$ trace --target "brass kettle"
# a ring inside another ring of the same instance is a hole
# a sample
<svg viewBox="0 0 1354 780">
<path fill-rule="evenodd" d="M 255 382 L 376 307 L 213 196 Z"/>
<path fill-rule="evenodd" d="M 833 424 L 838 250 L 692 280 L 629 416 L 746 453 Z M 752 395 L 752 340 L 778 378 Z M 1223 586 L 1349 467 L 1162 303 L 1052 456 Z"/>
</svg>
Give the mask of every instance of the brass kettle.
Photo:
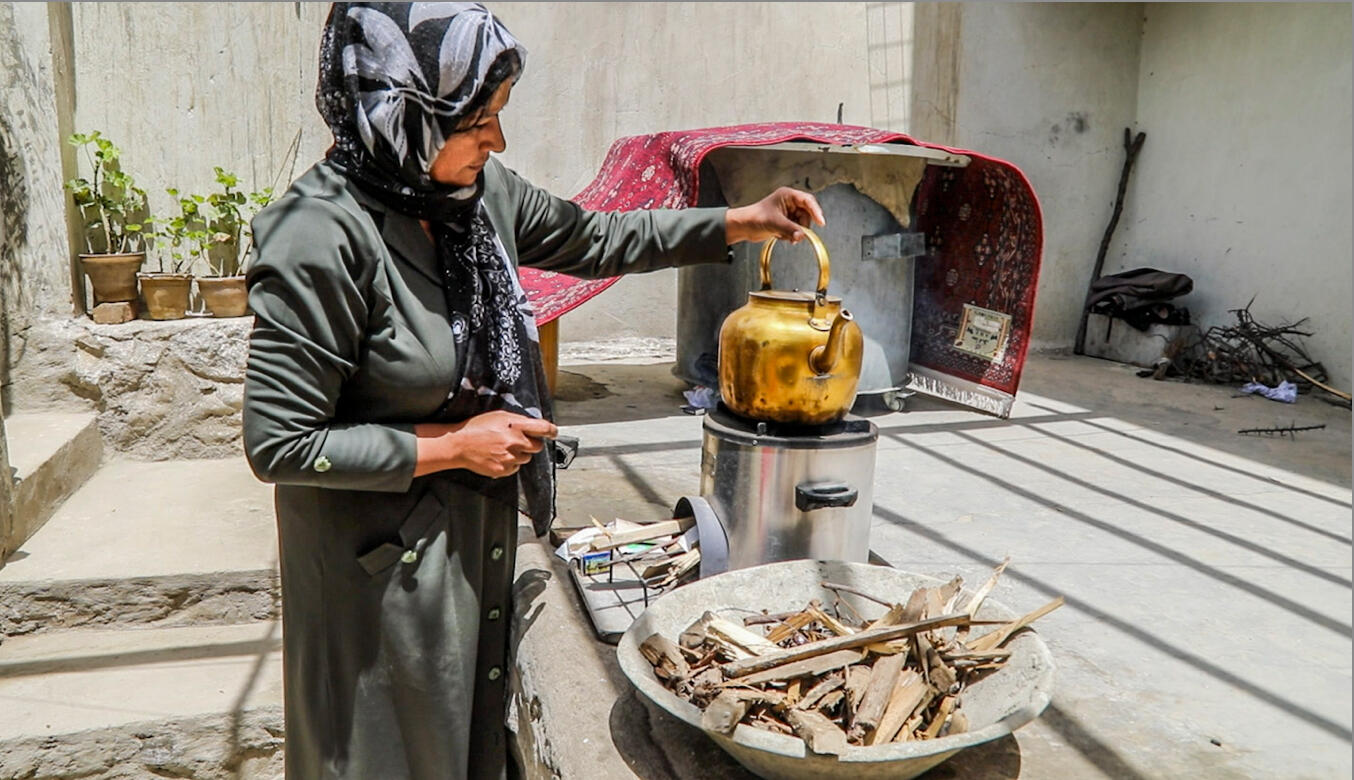
<svg viewBox="0 0 1354 780">
<path fill-rule="evenodd" d="M 729 315 L 720 328 L 718 360 L 720 391 L 724 404 L 734 413 L 757 420 L 809 425 L 833 422 L 845 416 L 855 400 L 861 370 L 864 344 L 862 333 L 849 311 L 843 309 L 840 297 L 827 296 L 830 273 L 829 255 L 819 236 L 806 228 L 802 229 L 818 256 L 819 272 L 816 293 L 771 290 L 770 260 L 775 238 L 765 243 L 760 256 L 760 290 L 749 293 L 749 302 Z"/>
</svg>

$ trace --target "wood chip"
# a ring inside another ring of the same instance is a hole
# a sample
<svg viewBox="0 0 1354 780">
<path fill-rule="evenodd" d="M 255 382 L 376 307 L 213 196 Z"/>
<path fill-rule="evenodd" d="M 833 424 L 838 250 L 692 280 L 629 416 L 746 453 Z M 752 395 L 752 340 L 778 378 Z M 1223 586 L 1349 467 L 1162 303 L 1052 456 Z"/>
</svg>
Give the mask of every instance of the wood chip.
<svg viewBox="0 0 1354 780">
<path fill-rule="evenodd" d="M 702 713 L 701 724 L 703 729 L 725 735 L 731 734 L 747 712 L 751 703 L 748 699 L 739 696 L 729 691 L 724 691 L 711 702 Z"/>
<path fill-rule="evenodd" d="M 676 680 L 686 678 L 689 674 L 689 667 L 682 653 L 675 643 L 659 634 L 655 633 L 646 638 L 639 646 L 639 650 L 654 667 L 657 675 L 662 679 Z"/>
<path fill-rule="evenodd" d="M 778 652 L 781 648 L 769 641 L 763 636 L 737 624 L 719 617 L 711 612 L 706 612 L 698 622 L 703 626 L 707 641 L 711 642 L 733 659 L 748 658 Z"/>
<path fill-rule="evenodd" d="M 801 700 L 794 705 L 798 709 L 813 709 L 817 703 L 829 693 L 843 686 L 845 682 L 845 674 L 841 672 L 835 672 L 823 678 L 806 693 Z"/>
<path fill-rule="evenodd" d="M 924 731 L 923 736 L 926 739 L 933 739 L 939 736 L 942 728 L 948 719 L 956 704 L 957 700 L 954 696 L 946 696 L 941 700 L 936 714 L 930 724 Z"/>
<path fill-rule="evenodd" d="M 795 733 L 801 737 L 810 751 L 819 754 L 841 754 L 849 747 L 846 735 L 841 728 L 819 712 L 791 709 L 786 713 L 786 717 Z"/>
<path fill-rule="evenodd" d="M 1059 596 L 1047 604 L 994 631 L 979 637 L 967 643 L 968 650 L 979 651 L 992 650 L 1004 643 L 1017 631 L 1029 625 L 1035 620 L 1048 614 L 1063 605 L 1064 598 Z"/>
</svg>

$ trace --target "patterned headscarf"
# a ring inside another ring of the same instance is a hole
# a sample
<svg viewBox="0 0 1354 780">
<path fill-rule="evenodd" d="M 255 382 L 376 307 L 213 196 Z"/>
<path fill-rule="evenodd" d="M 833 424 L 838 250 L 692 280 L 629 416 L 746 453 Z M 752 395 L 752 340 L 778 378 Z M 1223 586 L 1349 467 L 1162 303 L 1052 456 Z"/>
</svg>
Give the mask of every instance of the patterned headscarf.
<svg viewBox="0 0 1354 780">
<path fill-rule="evenodd" d="M 515 80 L 526 51 L 484 7 L 475 3 L 335 3 L 331 10 L 322 41 L 317 107 L 335 135 L 327 159 L 367 193 L 391 209 L 431 223 L 461 375 L 438 416 L 454 421 L 499 408 L 538 418 L 552 416 L 534 316 L 514 269 L 480 203 L 485 180 L 482 172 L 474 186 L 458 188 L 436 183 L 427 171 L 448 137 L 470 116 L 469 107 L 483 105 L 495 61 L 515 55 Z M 520 509 L 531 517 L 538 534 L 546 531 L 555 511 L 553 463 L 548 446 L 519 471 Z M 487 495 L 502 495 L 490 479 L 459 470 L 452 477 Z"/>
</svg>

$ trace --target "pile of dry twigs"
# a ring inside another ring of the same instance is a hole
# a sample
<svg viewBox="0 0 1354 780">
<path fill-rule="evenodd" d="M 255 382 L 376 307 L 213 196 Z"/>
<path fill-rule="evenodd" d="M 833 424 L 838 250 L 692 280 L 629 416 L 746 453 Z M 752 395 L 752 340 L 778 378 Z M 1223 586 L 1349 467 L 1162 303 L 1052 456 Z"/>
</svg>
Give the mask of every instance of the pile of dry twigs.
<svg viewBox="0 0 1354 780">
<path fill-rule="evenodd" d="M 847 586 L 823 583 L 824 588 L 839 594 L 831 608 L 816 600 L 797 612 L 746 617 L 741 625 L 707 611 L 675 641 L 654 633 L 639 646 L 666 687 L 702 709 L 702 726 L 708 730 L 729 735 L 740 724 L 802 738 L 811 752 L 836 755 L 851 746 L 866 746 L 935 738 L 968 730 L 968 720 L 961 707 L 965 687 L 1002 666 L 1011 653 L 1002 647 L 1015 633 L 1063 604 L 1061 597 L 1014 621 L 979 621 L 974 616 L 1007 564 L 1003 562 L 983 586 L 959 607 L 961 577 L 934 588 L 917 588 L 906 600 L 891 604 Z M 846 591 L 889 607 L 887 613 L 871 622 L 861 619 L 839 595 Z M 973 627 L 996 623 L 996 629 L 971 637 Z M 770 626 L 765 635 L 756 626 Z"/>
<path fill-rule="evenodd" d="M 1329 378 L 1323 365 L 1310 357 L 1301 339 L 1314 335 L 1304 328 L 1306 318 L 1295 323 L 1272 326 L 1257 321 L 1250 312 L 1254 299 L 1243 308 L 1231 310 L 1238 320 L 1235 326 L 1213 326 L 1171 356 L 1170 372 L 1189 379 L 1220 384 L 1239 384 L 1258 382 L 1274 388 L 1286 380 L 1295 384 L 1300 394 L 1308 394 L 1315 388 L 1335 397 L 1326 399 L 1349 407 L 1350 395 L 1328 385 Z"/>
</svg>

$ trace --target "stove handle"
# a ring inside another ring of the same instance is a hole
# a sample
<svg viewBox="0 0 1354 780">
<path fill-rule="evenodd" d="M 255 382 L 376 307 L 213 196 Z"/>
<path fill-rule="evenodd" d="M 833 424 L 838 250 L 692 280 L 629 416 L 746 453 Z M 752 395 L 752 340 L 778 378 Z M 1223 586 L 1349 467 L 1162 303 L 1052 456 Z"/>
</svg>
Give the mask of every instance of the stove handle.
<svg viewBox="0 0 1354 780">
<path fill-rule="evenodd" d="M 854 505 L 858 497 L 858 490 L 847 483 L 833 483 L 799 484 L 795 490 L 795 506 L 800 511 L 807 512 L 825 508 L 850 507 Z"/>
</svg>

